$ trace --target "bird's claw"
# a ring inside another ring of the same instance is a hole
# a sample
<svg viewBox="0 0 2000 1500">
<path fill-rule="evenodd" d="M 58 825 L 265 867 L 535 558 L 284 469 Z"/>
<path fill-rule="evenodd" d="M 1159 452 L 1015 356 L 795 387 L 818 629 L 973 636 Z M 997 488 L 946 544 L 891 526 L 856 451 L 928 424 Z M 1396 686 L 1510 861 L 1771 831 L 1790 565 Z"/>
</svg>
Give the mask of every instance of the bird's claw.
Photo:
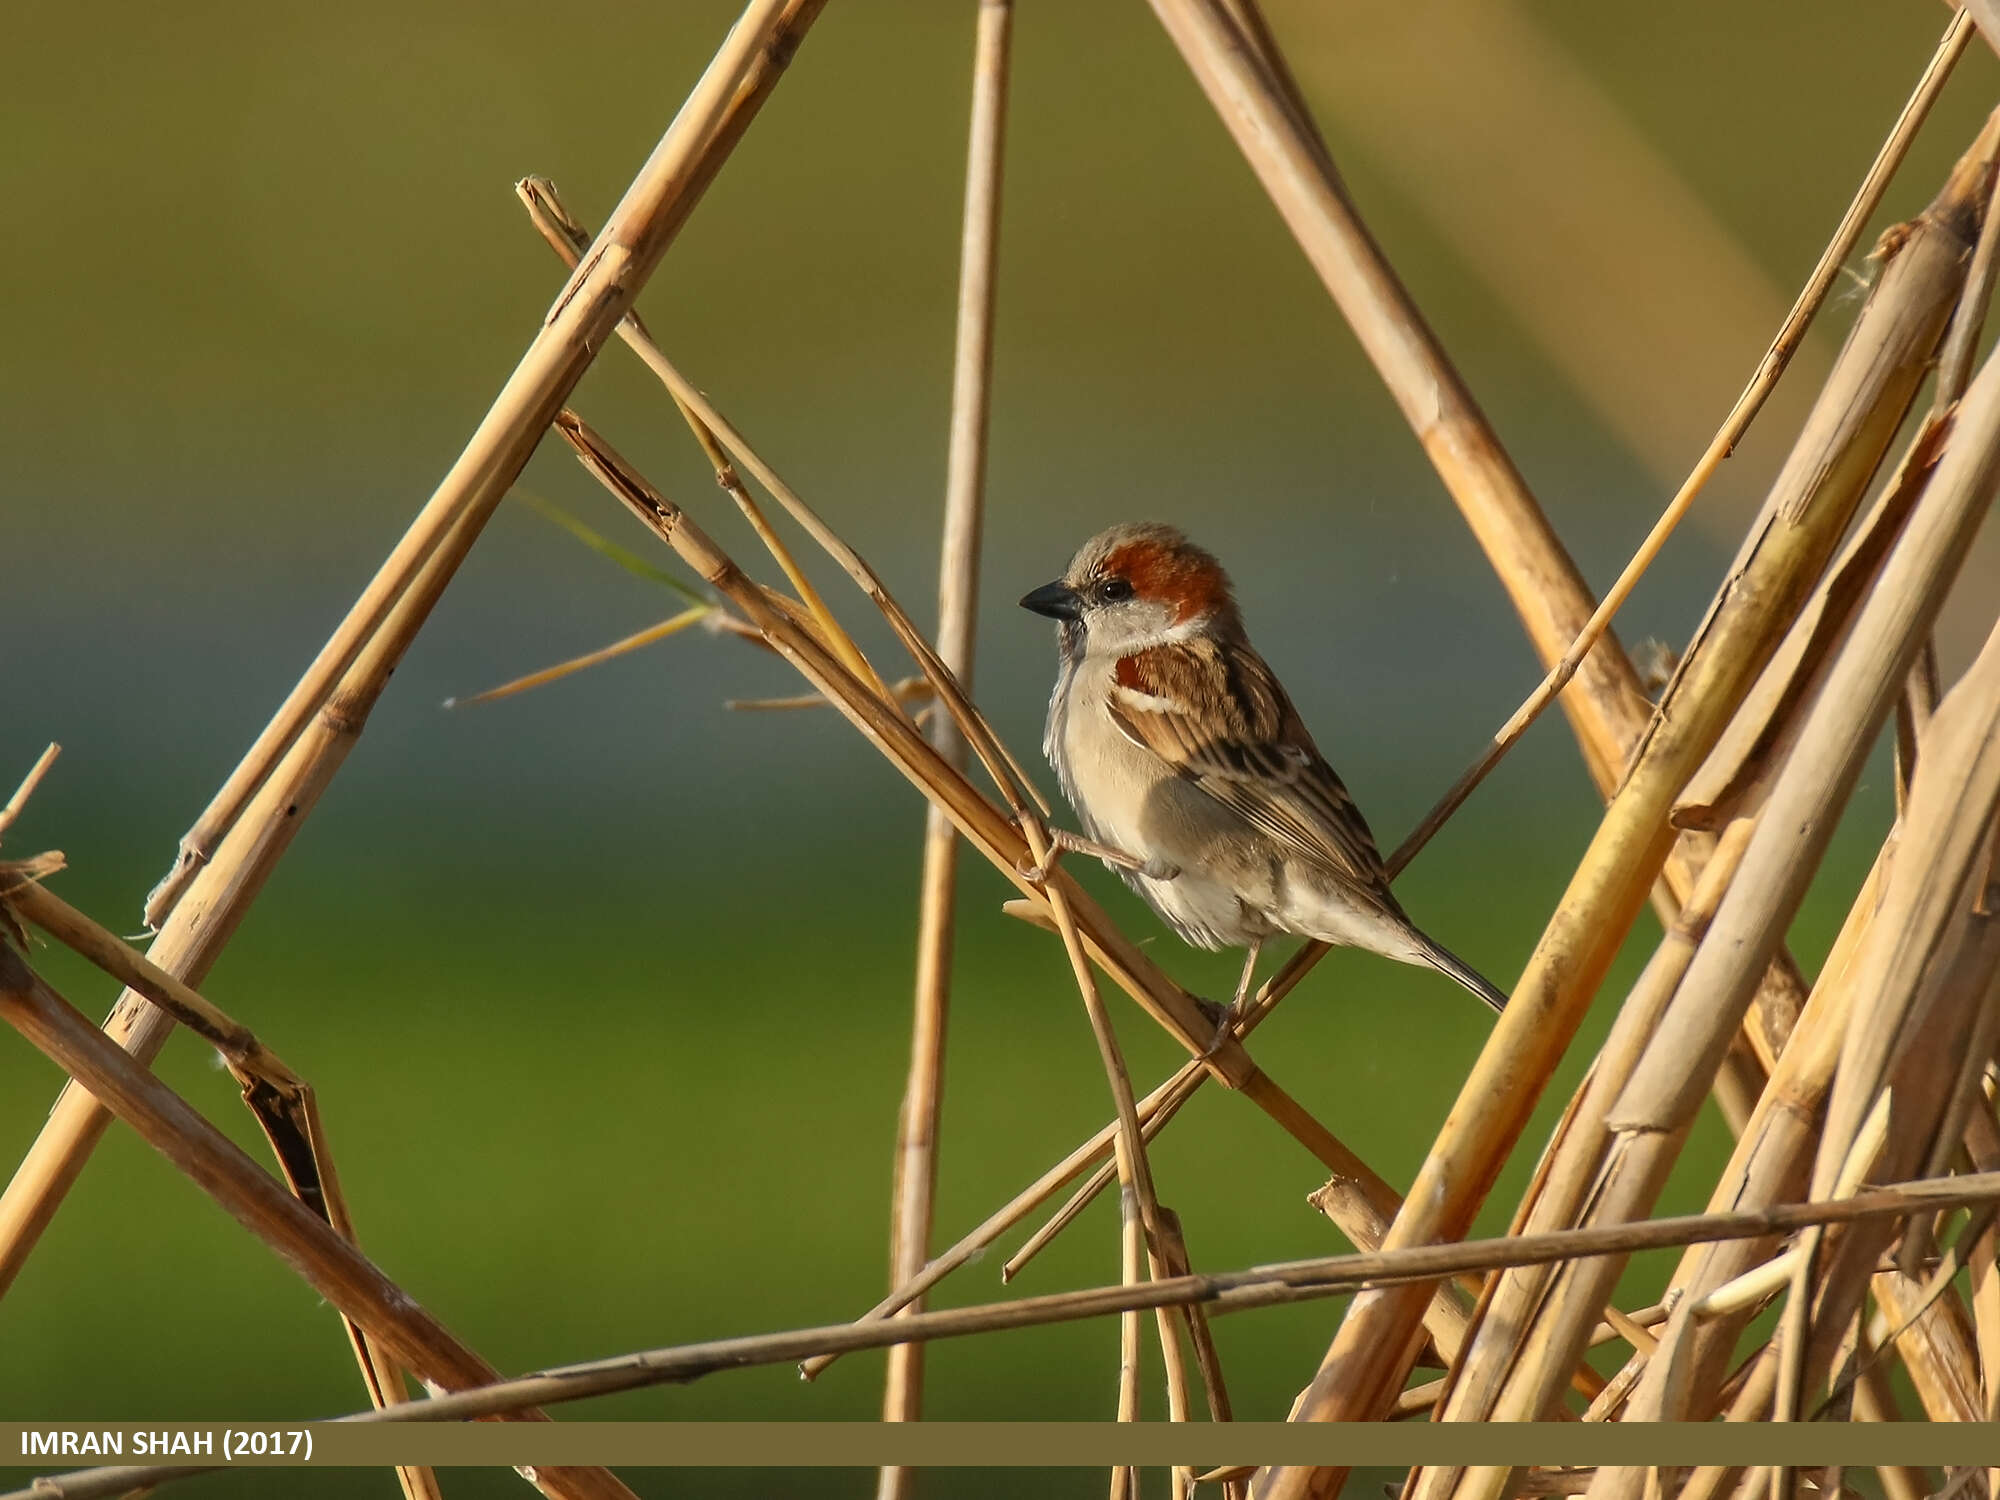
<svg viewBox="0 0 2000 1500">
<path fill-rule="evenodd" d="M 1211 1061 L 1233 1037 L 1233 1024 L 1236 1018 L 1235 1006 L 1223 1006 L 1197 997 L 1203 1013 L 1215 1022 L 1217 1028 L 1213 1037 L 1197 1060 L 1204 1063 Z"/>
</svg>

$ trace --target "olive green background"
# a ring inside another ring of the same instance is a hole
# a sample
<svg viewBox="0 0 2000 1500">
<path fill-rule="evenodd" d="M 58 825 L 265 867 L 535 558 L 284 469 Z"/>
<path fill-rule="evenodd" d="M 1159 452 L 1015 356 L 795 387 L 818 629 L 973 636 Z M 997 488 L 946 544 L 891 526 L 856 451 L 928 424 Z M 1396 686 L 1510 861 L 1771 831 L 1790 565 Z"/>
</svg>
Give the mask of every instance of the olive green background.
<svg viewBox="0 0 2000 1500">
<path fill-rule="evenodd" d="M 443 713 L 439 702 L 616 638 L 679 606 L 518 507 L 504 507 L 401 669 L 359 745 L 203 989 L 316 1085 L 365 1248 L 503 1371 L 857 1314 L 883 1290 L 890 1149 L 906 1060 L 920 802 L 833 714 L 730 715 L 721 699 L 798 691 L 781 662 L 698 634 L 508 703 Z M 11 625 L 0 658 L 0 782 L 55 737 L 66 752 L 7 847 L 68 852 L 60 893 L 125 932 L 174 845 L 469 435 L 562 279 L 508 191 L 523 172 L 545 172 L 594 225 L 646 154 L 728 24 L 729 5 L 185 7 L 168 12 L 112 0 L 12 16 L 0 191 L 13 232 L 0 238 L 0 547 Z M 1184 523 L 1238 575 L 1251 628 L 1388 845 L 1397 841 L 1537 679 L 1507 602 L 1394 408 L 1143 4 L 1024 2 L 1017 22 L 978 697 L 1029 761 L 1054 660 L 1047 627 L 1011 606 L 1101 524 L 1148 515 Z M 660 339 L 928 621 L 943 466 L 972 3 L 835 0 L 641 303 Z M 128 1132 L 115 1127 L 0 1310 L 0 1411 L 11 1418 L 320 1416 L 363 1402 L 337 1321 L 315 1296 Z M 1942 7 L 1522 4 L 1512 6 L 1704 206 L 1783 306 L 1819 251 L 1946 19 Z M 1370 134 L 1328 126 L 1351 189 L 1596 587 L 1606 587 L 1666 490 Z M 1058 944 L 999 915 L 1003 881 L 967 868 L 942 1143 L 938 1242 L 954 1238 L 1108 1117 L 1107 1089 Z M 1409 1179 L 1487 1031 L 1487 1016 L 1438 976 L 1338 953 L 1256 1040 L 1265 1067 L 1393 1182 Z M 1507 987 L 1518 974 L 1596 816 L 1566 727 L 1552 715 L 1398 886 L 1426 927 Z M 1345 1248 L 1303 1200 L 1324 1172 L 1249 1105 L 1209 1089 L 1156 1147 L 1156 1172 L 1202 1266 L 1224 1268 Z M 1102 1418 L 1114 1402 L 1116 1332 L 1108 1322 L 934 1346 L 927 1410 L 952 1418 Z M 1753 438 L 1631 605 L 1624 636 L 1684 641 L 1784 445 L 1776 430 Z M 651 380 L 617 348 L 584 381 L 576 405 L 747 562 L 755 553 Z M 815 1419 L 875 1415 L 882 1358 L 863 1356 L 808 1385 L 775 1368 L 591 1403 L 591 1417 Z M 1239 1414 L 1281 1416 L 1339 1318 L 1331 1303 L 1235 1315 L 1217 1326 Z M 1918 209 L 1990 104 L 1998 68 L 1976 41 L 1879 219 Z M 1815 963 L 1886 821 L 1887 777 L 1877 761 L 1794 936 Z M 1020 1280 L 1023 1294 L 1117 1279 L 1115 1215 L 1102 1202 Z M 20 1042 L 0 1037 L 0 1151 L 26 1150 L 60 1077 Z M 1237 959 L 1189 952 L 1095 868 L 1082 873 L 1170 970 L 1207 994 L 1227 992 Z M 160 1070 L 252 1152 L 262 1152 L 224 1072 L 181 1037 Z M 635 547 L 650 547 L 551 444 L 523 482 Z M 1482 1225 L 1495 1232 L 1606 1018 L 1600 1004 Z M 1365 48 L 1367 5 L 1275 11 L 1281 40 Z M 1688 408 L 1718 421 L 1775 325 L 1734 328 L 1727 380 L 1687 379 Z M 1728 1138 L 1706 1118 L 1662 1211 L 1698 1209 Z M 1086 1492 L 1102 1476 L 936 1476 L 931 1493 Z M 1112 1003 L 1142 1088 L 1176 1060 L 1139 1011 Z M 641 1477 L 643 1494 L 763 1492 L 738 1473 Z M 60 952 L 36 963 L 93 1016 L 112 992 Z M 989 1300 L 1013 1240 L 945 1285 L 944 1302 Z M 1606 264 L 1607 285 L 1635 308 L 1663 291 L 1657 267 Z M 1858 300 L 1837 295 L 1803 359 L 1821 370 Z M 816 571 L 883 661 L 894 652 L 835 571 Z M 388 1476 L 324 1475 L 297 1493 L 390 1493 Z M 1671 1260 L 1644 1257 L 1628 1278 L 1631 1304 L 1649 1301 Z M 1618 995 L 1657 933 L 1647 915 L 1605 995 Z M 784 1488 L 861 1494 L 866 1475 L 783 1480 Z M 511 1478 L 464 1474 L 450 1493 L 519 1492 Z M 1586 220 L 1606 182 L 1560 182 Z M 1590 332 L 1641 366 L 1616 320 Z M 208 1494 L 253 1493 L 240 1474 L 199 1482 Z"/>
</svg>

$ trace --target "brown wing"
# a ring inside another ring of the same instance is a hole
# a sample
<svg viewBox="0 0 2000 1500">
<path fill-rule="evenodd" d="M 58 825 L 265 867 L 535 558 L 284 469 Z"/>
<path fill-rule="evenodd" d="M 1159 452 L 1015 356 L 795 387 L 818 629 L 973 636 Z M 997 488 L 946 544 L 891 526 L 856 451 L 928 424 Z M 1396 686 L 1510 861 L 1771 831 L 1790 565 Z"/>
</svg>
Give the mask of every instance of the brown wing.
<svg viewBox="0 0 2000 1500">
<path fill-rule="evenodd" d="M 1211 796 L 1295 852 L 1329 867 L 1381 898 L 1390 911 L 1400 910 L 1389 892 L 1382 859 L 1367 825 L 1341 781 L 1322 757 L 1281 685 L 1261 658 L 1241 643 L 1226 650 L 1204 640 L 1154 646 L 1118 661 L 1110 704 L 1113 719 L 1129 739 L 1162 757 Z M 1197 704 L 1220 704 L 1220 712 L 1194 713 Z"/>
</svg>

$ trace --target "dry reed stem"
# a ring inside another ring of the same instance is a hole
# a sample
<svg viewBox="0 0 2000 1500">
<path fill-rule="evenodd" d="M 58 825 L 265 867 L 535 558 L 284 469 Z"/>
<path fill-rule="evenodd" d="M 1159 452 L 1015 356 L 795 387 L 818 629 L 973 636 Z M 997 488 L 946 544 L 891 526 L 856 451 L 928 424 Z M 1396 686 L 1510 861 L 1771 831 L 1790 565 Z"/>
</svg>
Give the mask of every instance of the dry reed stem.
<svg viewBox="0 0 2000 1500">
<path fill-rule="evenodd" d="M 1593 613 L 1589 592 L 1472 399 L 1349 204 L 1322 146 L 1286 114 L 1285 91 L 1242 45 L 1206 0 L 1154 0 L 1161 18 L 1369 354 L 1497 569 L 1544 665 L 1556 662 Z M 1615 640 L 1607 636 L 1587 658 L 1578 689 L 1564 700 L 1593 777 L 1607 796 L 1618 783 L 1630 749 L 1645 727 L 1647 701 Z M 1770 989 L 1774 1013 L 1804 990 L 1787 965 L 1780 965 Z M 1693 883 L 1693 861 L 1676 857 L 1669 875 L 1682 893 Z M 1412 838 L 1390 860 L 1393 868 L 1414 853 L 1422 840 Z M 1322 950 L 1309 950 L 1302 961 L 1310 965 Z"/>
<path fill-rule="evenodd" d="M 1714 828 L 1724 818 L 1759 807 L 1770 777 L 1795 735 L 1799 706 L 1849 622 L 1854 608 L 1903 523 L 1935 451 L 1928 427 L 1912 444 L 1897 482 L 1890 486 L 1824 578 L 1723 737 L 1676 806 L 1673 820 Z M 1593 1083 L 1630 1073 L 1630 1039 L 1643 1039 L 1656 1022 L 1659 996 L 1646 989 L 1652 968 L 1623 1008 L 1593 1074 Z M 1740 1134 L 1739 1162 L 1745 1149 L 1770 1150 L 1769 1120 L 1754 1110 Z M 1754 1201 L 1775 1201 L 1800 1190 L 1789 1170 L 1780 1186 L 1768 1182 Z M 1808 1051 L 1790 1045 L 1772 1074 L 1788 1076 Z M 1713 1207 L 1737 1206 L 1737 1190 L 1718 1189 Z M 1750 824 L 1741 818 L 1730 827 L 1740 832 L 1733 855 L 1738 859 Z M 1741 1247 L 1720 1247 L 1721 1258 L 1737 1271 Z M 1607 1471 L 1605 1484 L 1634 1482 L 1624 1471 Z M 1570 1170 L 1595 1171 L 1594 1156 L 1587 1153 Z M 1699 1252 L 1692 1252 L 1674 1283 L 1679 1287 Z M 1639 1015 L 1641 993 L 1652 994 L 1647 1015 Z M 1714 908 L 1704 901 L 1703 927 Z M 1675 1339 L 1687 1330 L 1686 1322 L 1676 1325 Z M 1601 1131 L 1602 1108 L 1592 1113 Z M 1656 1377 L 1672 1360 L 1652 1368 Z"/>
<path fill-rule="evenodd" d="M 174 869 L 148 902 L 148 924 L 160 927 L 152 952 L 160 966 L 198 984 L 357 734 L 384 682 L 610 328 L 617 322 L 768 95 L 825 0 L 753 0 L 557 301 L 470 442 L 396 549 L 186 839 Z M 68 1089 L 0 1200 L 0 1290 L 4 1292 L 102 1133 L 109 1118 L 86 1097 Z M 142 1064 L 156 1056 L 171 1028 L 170 1020 L 128 991 L 107 1028 Z"/>
<path fill-rule="evenodd" d="M 1969 1269 L 1969 1289 L 1980 1368 L 1985 1421 L 2000 1420 L 2000 1267 L 1996 1267 L 1996 1251 L 2000 1251 L 2000 1215 L 1978 1224 L 1968 1223 L 1956 1242 Z M 1996 1122 L 1990 1103 L 1982 1102 L 1967 1118 L 1965 1140 L 1968 1158 L 1975 1172 L 2000 1167 L 2000 1122 Z M 1989 1479 L 1992 1494 L 2000 1494 L 2000 1474 Z M 2000 996 L 1994 996 L 1988 1003 L 2000 1005 Z"/>
<path fill-rule="evenodd" d="M 1970 208 L 1984 198 L 1989 139 L 1984 133 L 1934 208 L 1907 237 L 1881 276 L 1750 538 L 1663 699 L 1630 771 L 1410 1194 L 1433 1210 L 1397 1232 L 1423 1238 L 1462 1234 L 1538 1094 L 1540 1081 L 1562 1052 L 1674 842 L 1666 814 L 1687 777 L 1705 759 L 1826 562 L 1927 367 L 1959 286 Z M 1495 1303 L 1555 1297 L 1535 1318 L 1536 1344 L 1522 1347 L 1523 1324 L 1503 1316 L 1466 1362 L 1482 1378 L 1462 1386 L 1479 1400 L 1453 1401 L 1448 1415 L 1520 1420 L 1543 1410 L 1567 1379 L 1603 1298 L 1586 1307 L 1602 1279 L 1586 1271 L 1544 1294 L 1537 1278 L 1505 1277 Z M 1321 1416 L 1360 1415 L 1375 1409 L 1398 1376 L 1384 1331 L 1406 1324 L 1406 1296 L 1357 1299 L 1319 1375 Z M 1595 1173 L 1602 1135 L 1593 1127 L 1566 1137 L 1563 1198 L 1539 1198 L 1531 1222 L 1546 1228 L 1575 1215 Z M 1505 1471 L 1475 1470 L 1458 1484 L 1467 1496 L 1496 1494 Z M 1743 1019 L 1739 1008 L 1714 1048 L 1717 1061 Z M 1749 984 L 1761 978 L 1777 946 L 1766 941 Z M 1633 1067 L 1639 1076 L 1660 1044 L 1657 1032 Z M 1710 1060 L 1697 1075 L 1706 1094 L 1717 1064 Z"/>
<path fill-rule="evenodd" d="M 1781 379 L 1936 100 L 1972 33 L 1970 20 L 1962 10 L 1953 16 L 1918 82 L 1870 166 L 1833 235 L 1755 371 L 1699 459 L 1575 639 L 1548 674 L 1496 734 L 1486 749 L 1412 832 L 1409 839 L 1420 847 L 1456 810 L 1566 686 L 1715 473 L 1732 453 Z"/>
<path fill-rule="evenodd" d="M 1858 1419 L 1870 1422 L 1887 1422 L 1903 1420 L 1888 1381 L 1880 1368 L 1870 1367 L 1862 1371 L 1855 1389 L 1855 1411 Z M 1887 1500 L 1924 1500 L 1930 1489 L 1922 1470 L 1906 1466 L 1880 1466 L 1875 1470 Z"/>
<path fill-rule="evenodd" d="M 243 1085 L 261 1082 L 281 1091 L 300 1089 L 303 1081 L 250 1031 L 191 988 L 37 882 L 0 879 L 0 903 L 90 961 L 127 988 L 137 990 L 217 1050 Z"/>
<path fill-rule="evenodd" d="M 200 1115 L 89 1022 L 27 966 L 9 945 L 0 944 L 0 1015 L 166 1157 L 328 1301 L 431 1387 L 449 1389 L 491 1384 L 498 1373 L 456 1339 L 343 1236 L 289 1193 Z M 621 1497 L 630 1500 L 630 1492 L 604 1469 L 548 1468 L 527 1475 L 546 1494 L 559 1497 Z M 521 1420 L 546 1420 L 539 1412 L 521 1409 Z"/>
<path fill-rule="evenodd" d="M 1783 1310 L 1777 1334 L 1771 1342 L 1777 1354 L 1777 1375 L 1770 1420 L 1790 1422 L 1802 1419 L 1807 1340 L 1812 1330 L 1812 1310 L 1824 1241 L 1824 1226 L 1811 1226 L 1801 1234 L 1788 1255 L 1789 1273 Z M 1888 1138 L 1889 1112 L 1885 1103 L 1873 1112 L 1854 1138 L 1840 1166 L 1832 1190 L 1835 1197 L 1848 1197 L 1875 1171 Z M 1842 1346 L 1851 1349 L 1861 1333 L 1857 1318 L 1843 1326 Z M 1773 1493 L 1789 1494 L 1783 1469 L 1772 1470 Z"/>
<path fill-rule="evenodd" d="M 530 1374 L 480 1389 L 421 1399 L 396 1408 L 352 1414 L 340 1420 L 364 1423 L 461 1420 L 656 1385 L 691 1381 L 722 1370 L 796 1361 L 810 1355 L 878 1348 L 900 1341 L 964 1336 L 1202 1302 L 1226 1312 L 1314 1301 L 1393 1281 L 1434 1281 L 1459 1274 L 1582 1256 L 1618 1255 L 1710 1239 L 1770 1237 L 1821 1224 L 1887 1218 L 2000 1200 L 2000 1172 L 1887 1185 L 1838 1201 L 1784 1205 L 1755 1212 L 1679 1217 L 1559 1232 L 1319 1258 L 1128 1285 L 1109 1285 L 1027 1299 L 924 1312 L 903 1320 L 851 1322 L 648 1350 Z"/>
<path fill-rule="evenodd" d="M 1936 1422 L 1982 1422 L 1985 1418 L 1976 1348 L 1965 1306 L 1949 1283 L 1937 1287 L 1893 1270 L 1877 1274 L 1870 1283 L 1878 1304 L 1895 1330 L 1893 1342 L 1929 1420 Z"/>
<path fill-rule="evenodd" d="M 980 0 L 975 34 L 943 530 L 939 568 L 937 655 L 969 692 L 973 675 L 988 433 L 1000 200 L 1012 12 L 1011 0 Z M 958 862 L 957 834 L 937 807 L 928 806 L 923 843 L 910 1069 L 898 1118 L 890 1229 L 890 1280 L 892 1288 L 922 1270 L 927 1260 L 933 1223 L 945 1048 L 953 955 Z M 918 1420 L 922 1409 L 923 1347 L 903 1344 L 889 1350 L 883 1405 L 884 1420 Z M 950 715 L 936 715 L 931 726 L 932 745 L 955 770 L 966 770 L 967 747 Z M 877 1483 L 880 1500 L 911 1494 L 914 1470 L 885 1466 Z"/>
<path fill-rule="evenodd" d="M 1746 819 L 1725 832 L 1681 914 L 1669 926 L 1614 1021 L 1612 1029 L 1542 1159 L 1538 1181 L 1523 1198 L 1530 1206 L 1515 1227 L 1531 1232 L 1560 1226 L 1544 1221 L 1551 1206 L 1570 1200 L 1585 1185 L 1574 1181 L 1578 1152 L 1570 1148 L 1602 1130 L 1602 1121 L 1629 1069 L 1671 998 L 1738 867 L 1752 827 Z M 1531 1338 L 1534 1320 L 1555 1274 L 1524 1272 L 1488 1287 L 1479 1325 Z M 1507 1368 L 1499 1359 L 1480 1363 L 1471 1352 L 1454 1365 L 1449 1396 L 1441 1415 L 1447 1421 L 1459 1410 L 1478 1411 L 1490 1406 L 1501 1388 Z M 1426 1469 L 1418 1494 L 1447 1488 L 1457 1472 L 1448 1468 Z"/>
<path fill-rule="evenodd" d="M 1116 1421 L 1129 1423 L 1138 1421 L 1140 1411 L 1140 1386 L 1143 1345 L 1143 1313 L 1136 1309 L 1126 1311 L 1119 1320 Z M 1118 1144 L 1121 1167 L 1120 1224 L 1120 1282 L 1131 1287 L 1143 1281 L 1144 1231 L 1121 1136 Z M 1109 1500 L 1137 1500 L 1139 1470 L 1130 1466 L 1114 1466 L 1110 1473 Z"/>
</svg>

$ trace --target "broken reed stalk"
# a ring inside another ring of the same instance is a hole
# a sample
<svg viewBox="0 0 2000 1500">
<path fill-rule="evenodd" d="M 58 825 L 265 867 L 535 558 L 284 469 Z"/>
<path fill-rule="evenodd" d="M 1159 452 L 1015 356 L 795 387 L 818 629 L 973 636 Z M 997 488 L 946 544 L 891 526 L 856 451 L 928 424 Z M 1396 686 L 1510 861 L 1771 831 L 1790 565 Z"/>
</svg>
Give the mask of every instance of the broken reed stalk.
<svg viewBox="0 0 2000 1500">
<path fill-rule="evenodd" d="M 1629 771 L 1409 1195 L 1423 1210 L 1399 1219 L 1394 1244 L 1462 1235 L 1522 1128 L 1549 1071 L 1563 1052 L 1674 843 L 1668 813 L 1683 784 L 1711 750 L 1824 566 L 1915 394 L 1956 297 L 1989 176 L 1990 129 L 1955 169 L 1947 190 L 1890 259 L 1764 509 L 1667 691 Z M 1402 1380 L 1400 1336 L 1413 1311 L 1404 1292 L 1358 1297 L 1320 1370 L 1309 1409 L 1320 1420 L 1378 1415 Z M 1503 1387 L 1479 1381 L 1480 1407 L 1500 1420 L 1541 1411 L 1575 1365 L 1575 1344 L 1604 1303 L 1580 1294 L 1563 1310 L 1562 1335 L 1525 1352 L 1505 1331 L 1473 1358 L 1511 1368 Z M 1569 1136 L 1578 1154 L 1571 1195 L 1589 1187 L 1588 1162 L 1601 1139 L 1588 1131 Z M 1782 925 L 1757 941 L 1758 963 L 1746 982 L 1755 987 L 1782 937 Z M 1672 1006 L 1636 1066 L 1643 1068 L 1675 1022 Z M 1505 1473 L 1482 1469 L 1465 1477 L 1483 1487 L 1503 1484 Z M 1271 1491 L 1288 1496 L 1316 1493 L 1323 1482 L 1297 1482 Z M 1680 989 L 1684 994 L 1714 940 L 1711 930 Z M 1718 1061 L 1743 1014 L 1732 1006 L 1733 1027 L 1713 1045 Z M 1705 1095 L 1716 1070 L 1713 1062 L 1697 1073 Z M 1721 907 L 1725 913 L 1744 883 L 1741 873 Z M 1526 1296 L 1528 1278 L 1503 1278 Z M 1476 1411 L 1453 1400 L 1453 1413 Z M 1550 1217 L 1565 1211 L 1548 1199 Z"/>
<path fill-rule="evenodd" d="M 1954 14 L 1924 71 L 1767 351 L 1709 444 L 1578 635 L 1544 679 L 1498 731 L 1487 748 L 1419 823 L 1408 838 L 1419 847 L 1433 836 L 1569 683 L 1585 656 L 1599 640 L 1707 484 L 1736 447 L 1785 372 L 1972 35 L 1971 17 L 1962 9 Z"/>
<path fill-rule="evenodd" d="M 394 1284 L 347 1239 L 293 1196 L 193 1109 L 88 1021 L 28 967 L 11 946 L 0 942 L 0 1016 L 166 1157 L 339 1311 L 368 1332 L 394 1359 L 436 1389 L 491 1385 L 498 1373 L 458 1341 L 408 1294 Z M 632 1500 L 631 1492 L 602 1468 L 544 1468 L 528 1476 L 545 1494 L 569 1500 Z M 547 1420 L 526 1405 L 517 1412 L 522 1420 Z"/>
<path fill-rule="evenodd" d="M 1527 1237 L 1519 1236 L 1316 1258 L 1130 1285 L 1111 1285 L 1012 1301 L 922 1312 L 904 1320 L 845 1323 L 655 1349 L 530 1374 L 476 1390 L 416 1400 L 397 1408 L 353 1414 L 340 1420 L 369 1424 L 405 1421 L 454 1421 L 658 1385 L 691 1381 L 722 1370 L 790 1362 L 815 1354 L 856 1352 L 907 1340 L 956 1337 L 1123 1314 L 1131 1310 L 1205 1302 L 1222 1313 L 1320 1300 L 1391 1282 L 1426 1282 L 1517 1265 L 1588 1256 L 1619 1255 L 1712 1239 L 1767 1238 L 1815 1225 L 1902 1216 L 2000 1200 L 2000 1172 L 1886 1185 L 1836 1201 L 1785 1205 L 1754 1212 L 1676 1217 Z"/>
<path fill-rule="evenodd" d="M 1012 0 L 980 0 L 976 26 L 966 169 L 936 641 L 938 656 L 969 693 L 973 678 L 988 436 L 1000 200 L 1012 14 Z M 898 1118 L 890 1227 L 890 1283 L 893 1287 L 919 1272 L 928 1259 L 933 1220 L 957 896 L 958 840 L 949 819 L 934 805 L 927 807 L 922 859 L 910 1069 Z M 923 1347 L 905 1344 L 889 1349 L 882 1414 L 889 1421 L 917 1421 L 922 1413 Z M 938 714 L 931 725 L 932 742 L 942 759 L 963 774 L 968 748 L 950 714 Z M 912 1492 L 914 1470 L 885 1466 L 877 1483 L 879 1500 L 899 1500 Z"/>
<path fill-rule="evenodd" d="M 160 930 L 152 951 L 160 967 L 198 984 L 357 736 L 383 684 L 610 329 L 617 323 L 768 96 L 825 0 L 752 0 L 547 317 L 466 448 L 377 575 L 184 842 L 174 869 L 148 902 L 148 921 Z M 0 1292 L 10 1284 L 109 1121 L 89 1097 L 69 1088 L 0 1199 Z M 173 1023 L 139 996 L 127 992 L 106 1028 L 142 1064 L 157 1055 Z"/>
<path fill-rule="evenodd" d="M 0 837 L 4 835 L 17 819 L 60 753 L 60 745 L 52 741 L 46 746 L 4 806 L 0 806 Z"/>
<path fill-rule="evenodd" d="M 636 651 L 712 618 L 716 612 L 711 605 L 699 604 L 606 646 L 468 696 L 446 698 L 442 705 L 447 710 L 496 701 L 549 683 Z"/>
</svg>

